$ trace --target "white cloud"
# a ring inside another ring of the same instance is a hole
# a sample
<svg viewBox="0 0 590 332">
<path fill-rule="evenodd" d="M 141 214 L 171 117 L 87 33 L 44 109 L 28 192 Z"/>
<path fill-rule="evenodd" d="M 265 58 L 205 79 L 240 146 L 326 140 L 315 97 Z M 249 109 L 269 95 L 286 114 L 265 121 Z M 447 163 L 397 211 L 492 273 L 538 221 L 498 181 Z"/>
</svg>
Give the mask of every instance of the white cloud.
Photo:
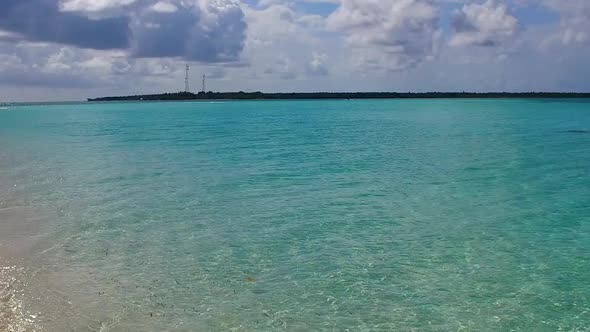
<svg viewBox="0 0 590 332">
<path fill-rule="evenodd" d="M 65 11 L 81 11 L 96 12 L 115 8 L 133 4 L 138 0 L 60 0 L 60 10 Z"/>
<path fill-rule="evenodd" d="M 557 12 L 561 15 L 560 26 L 560 30 L 552 37 L 566 45 L 577 44 L 584 44 L 590 42 L 590 1 L 586 0 L 545 0 L 544 3 L 547 8 Z"/>
<path fill-rule="evenodd" d="M 439 11 L 431 0 L 392 0 L 388 1 L 376 0 L 343 0 L 337 10 L 328 17 L 328 26 L 331 30 L 345 33 L 347 42 L 351 47 L 356 48 L 356 59 L 361 64 L 365 64 L 370 68 L 382 68 L 396 70 L 410 67 L 422 61 L 435 53 L 441 32 L 438 27 Z"/>
<path fill-rule="evenodd" d="M 179 9 L 173 4 L 168 2 L 160 1 L 150 7 L 150 9 L 156 12 L 165 13 L 173 13 L 177 11 Z"/>
<path fill-rule="evenodd" d="M 306 70 L 309 75 L 316 76 L 324 76 L 329 74 L 329 70 L 326 62 L 327 60 L 327 55 L 323 53 L 312 52 L 312 58 L 306 67 Z"/>
<path fill-rule="evenodd" d="M 244 56 L 251 64 L 251 76 L 273 78 L 285 80 L 298 78 L 307 68 L 309 56 L 315 49 L 321 50 L 321 41 L 320 37 L 323 32 L 324 19 L 318 16 L 304 14 L 295 10 L 288 5 L 282 4 L 271 4 L 264 8 L 260 9 L 249 7 L 244 8 L 248 25 L 247 40 Z"/>
<path fill-rule="evenodd" d="M 455 33 L 450 42 L 451 45 L 456 46 L 474 45 L 481 46 L 496 46 L 511 38 L 516 35 L 519 30 L 519 24 L 517 19 L 513 16 L 509 14 L 507 5 L 499 0 L 488 0 L 482 4 L 474 3 L 464 5 L 462 9 L 455 12 L 453 19 L 452 26 Z"/>
<path fill-rule="evenodd" d="M 254 42 L 260 44 L 266 44 L 283 41 L 286 38 L 291 38 L 290 42 L 295 40 L 300 41 L 313 42 L 316 38 L 305 28 L 308 23 L 306 16 L 299 14 L 287 5 L 279 4 L 281 5 L 272 5 L 263 9 L 259 10 L 251 8 L 245 8 L 245 12 L 247 17 L 248 27 L 248 38 L 250 42 Z"/>
</svg>

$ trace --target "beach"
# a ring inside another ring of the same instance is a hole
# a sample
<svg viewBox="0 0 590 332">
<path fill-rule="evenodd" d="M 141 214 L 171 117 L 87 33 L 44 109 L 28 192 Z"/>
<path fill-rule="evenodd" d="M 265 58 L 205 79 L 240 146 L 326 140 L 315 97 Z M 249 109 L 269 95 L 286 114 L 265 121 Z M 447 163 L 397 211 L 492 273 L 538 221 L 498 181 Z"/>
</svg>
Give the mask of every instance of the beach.
<svg viewBox="0 0 590 332">
<path fill-rule="evenodd" d="M 0 245 L 0 330 L 10 332 L 23 332 L 36 330 L 35 321 L 36 315 L 31 313 L 24 308 L 24 300 L 29 295 L 26 282 L 24 267 L 18 263 L 21 255 L 26 256 L 24 249 L 20 246 L 26 241 L 18 234 L 22 234 L 18 227 L 18 221 L 25 219 L 18 217 L 19 211 L 19 207 L 2 207 L 0 210 L 0 219 L 2 222 L 0 225 Z"/>
<path fill-rule="evenodd" d="M 36 315 L 30 313 L 24 310 L 22 302 L 23 290 L 18 288 L 18 277 L 22 270 L 14 266 L 2 265 L 0 268 L 0 330 L 11 332 L 19 332 L 32 331 L 36 330 L 35 325 Z"/>
<path fill-rule="evenodd" d="M 590 160 L 590 103 L 586 100 L 386 100 L 268 101 L 155 103 L 93 103 L 13 106 L 9 112 L 0 112 L 0 330 L 12 331 L 356 331 L 582 331 L 590 328 L 590 244 L 590 178 L 586 170 Z"/>
<path fill-rule="evenodd" d="M 0 253 L 0 331 L 18 332 L 35 331 L 39 328 L 35 323 L 37 315 L 29 311 L 27 307 L 31 302 L 32 298 L 31 290 L 28 283 L 31 271 L 26 268 L 32 268 L 29 264 L 36 251 L 35 245 L 40 243 L 39 237 L 41 233 L 40 218 L 37 218 L 33 208 L 27 203 L 25 197 L 14 180 L 9 174 L 14 174 L 8 170 L 7 155 L 0 155 L 3 166 L 0 179 Z"/>
</svg>

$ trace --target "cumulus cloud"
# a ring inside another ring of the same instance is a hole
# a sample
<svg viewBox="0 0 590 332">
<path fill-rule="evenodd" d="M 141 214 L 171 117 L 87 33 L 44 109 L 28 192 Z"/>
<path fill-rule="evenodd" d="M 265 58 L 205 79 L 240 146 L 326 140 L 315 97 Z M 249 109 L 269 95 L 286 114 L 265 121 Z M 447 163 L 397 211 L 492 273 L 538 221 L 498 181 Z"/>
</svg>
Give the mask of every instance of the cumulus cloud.
<svg viewBox="0 0 590 332">
<path fill-rule="evenodd" d="M 370 67 L 388 68 L 395 70 L 412 66 L 422 61 L 435 52 L 437 43 L 440 38 L 440 31 L 438 27 L 439 13 L 437 8 L 431 0 L 392 0 L 388 1 L 376 0 L 342 0 L 337 10 L 328 17 L 328 26 L 331 30 L 345 33 L 349 45 L 358 49 L 363 49 L 358 60 Z"/>
<path fill-rule="evenodd" d="M 234 0 L 175 0 L 171 1 L 141 0 L 67 0 L 60 2 L 56 0 L 4 0 L 0 5 L 0 30 L 12 32 L 11 38 L 26 41 L 35 41 L 64 44 L 81 48 L 126 50 L 136 57 L 177 57 L 200 62 L 229 62 L 238 60 L 244 46 L 247 25 L 239 2 Z M 125 11 L 113 10 L 122 6 L 127 6 Z"/>
<path fill-rule="evenodd" d="M 455 33 L 450 42 L 454 46 L 476 45 L 479 46 L 496 46 L 511 38 L 516 35 L 519 29 L 519 24 L 517 19 L 509 13 L 507 5 L 499 0 L 488 0 L 482 4 L 474 3 L 464 5 L 462 9 L 455 11 L 452 22 L 452 27 Z"/>
<path fill-rule="evenodd" d="M 48 42 L 67 44 L 85 48 L 100 49 L 119 49 L 129 47 L 129 18 L 124 16 L 95 19 L 91 19 L 81 14 L 60 11 L 57 0 L 3 0 L 0 4 L 0 30 L 8 31 L 16 34 L 20 40 Z"/>
<path fill-rule="evenodd" d="M 305 77 L 305 73 L 312 77 L 311 70 L 317 70 L 317 74 L 323 70 L 318 62 L 318 68 L 312 68 L 310 56 L 314 51 L 318 54 L 323 54 L 327 43 L 322 44 L 323 18 L 305 13 L 294 8 L 289 4 L 273 2 L 266 2 L 263 8 L 255 8 L 251 6 L 245 8 L 246 17 L 248 25 L 247 41 L 244 56 L 251 64 L 249 76 L 271 80 L 276 80 L 274 88 L 286 80 Z M 318 58 L 315 62 L 324 60 Z"/>
<path fill-rule="evenodd" d="M 316 38 L 312 35 L 307 27 L 313 27 L 318 25 L 317 19 L 309 15 L 302 15 L 291 8 L 290 6 L 282 4 L 272 4 L 265 8 L 259 10 L 248 8 L 246 12 L 248 20 L 248 41 L 257 45 L 263 45 L 267 46 L 274 43 L 289 42 L 287 43 L 301 42 L 314 43 Z"/>
<path fill-rule="evenodd" d="M 60 88 L 88 88 L 97 86 L 101 80 L 100 78 L 90 77 L 82 72 L 85 69 L 77 66 L 91 59 L 90 56 L 83 55 L 68 48 L 61 48 L 50 45 L 30 47 L 14 46 L 4 44 L 0 44 L 0 85 L 5 86 L 32 86 L 36 87 L 49 86 Z M 93 70 L 89 67 L 89 72 L 95 74 Z"/>
<path fill-rule="evenodd" d="M 227 0 L 200 0 L 192 3 L 181 1 L 175 3 L 165 2 L 159 2 L 150 7 L 143 9 L 132 24 L 132 29 L 134 38 L 132 52 L 135 57 L 182 57 L 192 61 L 211 62 L 228 62 L 238 60 L 244 45 L 247 27 L 242 10 L 238 2 Z"/>
<path fill-rule="evenodd" d="M 158 82 L 165 80 L 172 80 L 183 77 L 182 71 L 184 67 L 184 63 L 171 59 L 164 58 L 158 59 L 142 59 L 130 58 L 122 51 L 103 51 L 89 50 L 51 44 L 36 44 L 26 43 L 12 44 L 0 43 L 0 86 L 19 86 L 68 88 L 81 89 L 108 87 L 114 89 L 120 88 L 127 90 L 146 84 L 154 86 Z"/>
</svg>

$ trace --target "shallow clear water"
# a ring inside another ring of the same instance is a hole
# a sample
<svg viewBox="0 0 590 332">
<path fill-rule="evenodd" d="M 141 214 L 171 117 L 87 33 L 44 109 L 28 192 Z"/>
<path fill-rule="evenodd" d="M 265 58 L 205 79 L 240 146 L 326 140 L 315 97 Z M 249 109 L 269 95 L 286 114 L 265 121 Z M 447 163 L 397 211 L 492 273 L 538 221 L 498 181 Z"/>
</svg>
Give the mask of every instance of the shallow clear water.
<svg viewBox="0 0 590 332">
<path fill-rule="evenodd" d="M 0 251 L 26 253 L 11 259 L 27 271 L 18 281 L 26 285 L 25 305 L 45 330 L 145 331 L 452 331 L 589 331 L 590 325 L 590 131 L 590 100 L 362 100 L 354 101 L 287 101 L 196 103 L 140 103 L 27 106 L 0 111 Z"/>
</svg>

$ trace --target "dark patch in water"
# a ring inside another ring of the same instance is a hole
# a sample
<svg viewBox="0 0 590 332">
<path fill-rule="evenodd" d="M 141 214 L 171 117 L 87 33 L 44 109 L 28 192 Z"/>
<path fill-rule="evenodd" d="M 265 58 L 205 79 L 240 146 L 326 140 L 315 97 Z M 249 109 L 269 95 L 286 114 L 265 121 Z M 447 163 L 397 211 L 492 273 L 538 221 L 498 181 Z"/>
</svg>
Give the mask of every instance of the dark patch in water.
<svg viewBox="0 0 590 332">
<path fill-rule="evenodd" d="M 590 132 L 590 130 L 565 130 L 567 131 L 562 131 L 562 133 L 570 133 L 585 134 L 589 134 Z"/>
<path fill-rule="evenodd" d="M 260 288 L 254 288 L 253 290 L 252 288 L 252 293 L 255 294 L 259 295 L 262 294 L 266 293 L 266 291 L 264 289 Z"/>
</svg>

